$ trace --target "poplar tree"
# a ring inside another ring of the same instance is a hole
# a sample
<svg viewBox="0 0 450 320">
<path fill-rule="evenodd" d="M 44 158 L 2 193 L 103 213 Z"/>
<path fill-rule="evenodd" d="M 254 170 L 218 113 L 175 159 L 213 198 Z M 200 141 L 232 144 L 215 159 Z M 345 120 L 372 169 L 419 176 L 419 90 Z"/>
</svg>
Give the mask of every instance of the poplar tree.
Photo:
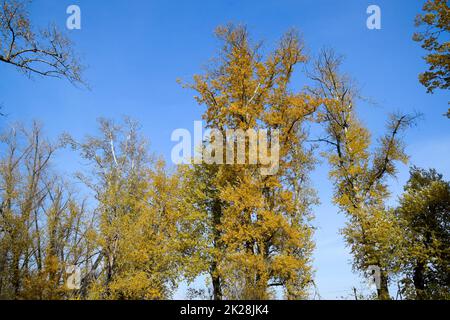
<svg viewBox="0 0 450 320">
<path fill-rule="evenodd" d="M 0 136 L 2 154 L 0 158 L 0 298 L 5 299 L 62 299 L 70 296 L 65 283 L 67 266 L 81 264 L 84 257 L 90 253 L 86 251 L 90 227 L 85 204 L 77 199 L 73 190 L 64 179 L 52 171 L 52 163 L 56 152 L 63 144 L 51 142 L 43 136 L 41 127 L 35 123 L 29 131 L 17 124 Z"/>
<path fill-rule="evenodd" d="M 84 290 L 89 298 L 116 299 L 169 299 L 182 273 L 181 257 L 183 252 L 183 245 L 180 241 L 184 238 L 180 228 L 183 216 L 180 180 L 176 175 L 169 175 L 163 161 L 154 159 L 148 152 L 147 142 L 140 136 L 138 124 L 127 118 L 121 126 L 112 121 L 100 119 L 100 135 L 96 137 L 87 137 L 84 142 L 78 143 L 71 139 L 73 146 L 81 152 L 82 157 L 90 161 L 92 165 L 90 174 L 80 174 L 79 178 L 93 191 L 96 202 L 95 214 L 98 222 L 96 241 L 99 252 L 91 269 L 84 277 Z"/>
<path fill-rule="evenodd" d="M 316 96 L 323 99 L 323 104 L 317 115 L 317 121 L 325 127 L 326 137 L 317 139 L 330 147 L 325 153 L 331 168 L 329 175 L 334 185 L 334 195 L 333 200 L 348 217 L 348 221 L 342 232 L 354 258 L 353 266 L 355 270 L 367 275 L 369 268 L 373 266 L 380 269 L 380 286 L 377 290 L 378 299 L 390 299 L 389 290 L 389 280 L 397 271 L 398 250 L 403 234 L 393 214 L 386 204 L 390 194 L 386 179 L 396 175 L 396 163 L 401 162 L 406 163 L 408 159 L 401 138 L 401 133 L 414 122 L 414 117 L 407 115 L 392 115 L 387 124 L 387 133 L 379 138 L 377 147 L 372 146 L 370 132 L 357 117 L 356 104 L 358 93 L 349 77 L 340 73 L 341 58 L 329 50 L 323 50 L 320 56 L 314 64 L 314 71 L 309 74 L 316 84 L 311 90 Z"/>
<path fill-rule="evenodd" d="M 243 130 L 254 129 L 267 129 L 270 133 L 279 130 L 279 168 L 271 175 L 261 174 L 262 164 L 249 164 L 249 142 L 246 138 L 245 164 L 211 164 L 196 165 L 193 170 L 200 173 L 193 177 L 199 177 L 200 193 L 210 233 L 209 269 L 216 299 L 266 299 L 275 297 L 274 288 L 280 287 L 287 299 L 305 298 L 312 281 L 311 255 L 314 246 L 312 240 L 313 229 L 310 224 L 312 217 L 311 206 L 315 201 L 314 193 L 309 186 L 308 174 L 314 165 L 313 157 L 305 142 L 306 136 L 303 125 L 319 105 L 318 101 L 305 93 L 293 91 L 289 86 L 295 67 L 304 62 L 303 44 L 295 32 L 288 32 L 281 40 L 278 46 L 271 54 L 264 58 L 258 45 L 253 44 L 245 27 L 229 25 L 217 28 L 216 33 L 223 45 L 214 65 L 205 74 L 194 76 L 194 83 L 188 86 L 196 91 L 198 104 L 207 106 L 203 117 L 208 128 L 218 129 L 225 135 L 227 129 Z"/>
</svg>

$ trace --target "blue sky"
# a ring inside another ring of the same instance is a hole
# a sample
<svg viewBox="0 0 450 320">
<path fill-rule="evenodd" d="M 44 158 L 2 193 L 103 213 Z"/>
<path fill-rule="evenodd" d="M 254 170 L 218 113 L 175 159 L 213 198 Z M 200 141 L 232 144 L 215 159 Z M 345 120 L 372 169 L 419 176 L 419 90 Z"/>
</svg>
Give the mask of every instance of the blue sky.
<svg viewBox="0 0 450 320">
<path fill-rule="evenodd" d="M 218 43 L 213 36 L 214 27 L 231 22 L 246 24 L 255 40 L 263 40 L 266 52 L 272 48 L 284 32 L 294 27 L 302 33 L 309 53 L 313 57 L 322 47 L 332 47 L 346 58 L 342 69 L 358 81 L 363 95 L 375 101 L 374 105 L 362 102 L 358 105 L 361 119 L 372 130 L 374 139 L 382 134 L 387 114 L 394 111 L 418 111 L 424 114 L 423 120 L 406 134 L 407 151 L 413 164 L 424 167 L 434 167 L 450 180 L 450 121 L 441 115 L 448 109 L 449 92 L 437 92 L 430 96 L 418 82 L 417 75 L 427 67 L 421 58 L 424 54 L 419 45 L 411 40 L 414 29 L 414 19 L 424 1 L 393 0 L 347 0 L 343 1 L 323 0 L 269 0 L 251 1 L 223 0 L 194 1 L 54 0 L 38 0 L 31 4 L 31 19 L 38 24 L 45 25 L 52 21 L 64 28 L 67 17 L 66 8 L 72 4 L 80 5 L 82 15 L 82 29 L 69 32 L 88 67 L 85 76 L 91 86 L 91 91 L 75 88 L 65 81 L 37 78 L 29 80 L 9 65 L 0 65 L 0 101 L 8 114 L 7 121 L 21 121 L 27 123 L 38 118 L 45 126 L 46 133 L 54 138 L 66 130 L 78 138 L 96 132 L 96 118 L 101 117 L 119 118 L 125 114 L 140 121 L 144 133 L 151 142 L 151 149 L 169 160 L 171 148 L 175 145 L 170 140 L 171 132 L 177 128 L 193 129 L 193 121 L 201 119 L 202 108 L 196 105 L 191 91 L 182 88 L 176 83 L 176 79 L 190 80 L 217 53 Z M 322 163 L 313 174 L 312 178 L 322 202 L 315 210 L 315 218 L 317 248 L 315 254 L 316 283 L 323 298 L 338 298 L 349 295 L 353 286 L 360 288 L 362 279 L 351 272 L 351 258 L 339 234 L 339 228 L 343 227 L 345 219 L 330 202 L 332 189 L 327 177 L 327 167 Z M 382 14 L 382 30 L 368 30 L 366 26 L 366 8 L 373 3 L 381 7 Z M 61 152 L 55 164 L 64 172 L 70 173 L 80 166 L 80 161 L 73 153 Z M 393 203 L 408 177 L 408 167 L 401 165 L 398 178 L 392 181 Z M 293 86 L 300 89 L 305 85 L 305 78 L 300 72 L 294 76 Z M 184 298 L 184 286 L 176 294 L 176 298 Z M 0 125 L 6 124 L 3 118 Z"/>
</svg>

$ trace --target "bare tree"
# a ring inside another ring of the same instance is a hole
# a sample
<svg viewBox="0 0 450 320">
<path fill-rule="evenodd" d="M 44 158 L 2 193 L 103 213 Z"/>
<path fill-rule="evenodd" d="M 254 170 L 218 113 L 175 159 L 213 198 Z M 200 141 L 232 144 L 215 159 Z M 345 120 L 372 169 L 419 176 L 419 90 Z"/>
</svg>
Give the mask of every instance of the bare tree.
<svg viewBox="0 0 450 320">
<path fill-rule="evenodd" d="M 81 76 L 83 69 L 78 59 L 74 53 L 72 42 L 54 26 L 36 31 L 29 18 L 27 6 L 31 1 L 19 0 L 1 0 L 0 15 L 0 61 L 14 66 L 29 77 L 35 74 L 47 77 L 66 78 L 73 84 L 85 84 Z"/>
</svg>

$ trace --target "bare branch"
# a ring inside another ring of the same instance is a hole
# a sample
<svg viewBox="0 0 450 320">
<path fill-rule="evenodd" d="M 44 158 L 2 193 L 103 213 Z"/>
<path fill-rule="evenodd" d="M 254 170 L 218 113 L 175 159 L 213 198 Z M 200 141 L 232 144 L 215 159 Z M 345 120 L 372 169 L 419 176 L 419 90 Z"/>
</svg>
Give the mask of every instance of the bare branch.
<svg viewBox="0 0 450 320">
<path fill-rule="evenodd" d="M 25 1 L 17 0 L 3 0 L 0 10 L 0 62 L 6 63 L 16 67 L 26 75 L 30 77 L 34 74 L 46 77 L 64 78 L 70 81 L 74 85 L 80 84 L 86 85 L 82 78 L 83 67 L 74 52 L 72 42 L 54 26 L 51 26 L 38 32 L 33 31 L 28 15 Z"/>
</svg>

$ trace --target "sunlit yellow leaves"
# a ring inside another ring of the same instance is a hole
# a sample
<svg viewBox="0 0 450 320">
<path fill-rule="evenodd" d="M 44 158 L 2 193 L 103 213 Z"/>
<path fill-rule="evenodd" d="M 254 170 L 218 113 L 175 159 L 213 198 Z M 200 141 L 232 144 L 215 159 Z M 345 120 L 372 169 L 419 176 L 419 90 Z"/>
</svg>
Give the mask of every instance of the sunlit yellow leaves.
<svg viewBox="0 0 450 320">
<path fill-rule="evenodd" d="M 311 152 L 304 149 L 305 134 L 302 130 L 303 123 L 315 112 L 321 101 L 306 93 L 290 92 L 289 83 L 296 66 L 307 60 L 302 52 L 303 44 L 295 32 L 289 32 L 282 38 L 277 49 L 265 59 L 258 45 L 253 44 L 244 27 L 227 26 L 217 28 L 216 33 L 223 44 L 221 53 L 212 69 L 202 76 L 196 76 L 191 87 L 199 94 L 198 103 L 207 107 L 204 116 L 208 127 L 218 128 L 261 129 L 276 129 L 280 131 L 280 168 L 273 176 L 261 176 L 257 165 L 200 166 L 192 168 L 197 175 L 190 181 L 203 192 L 204 196 L 195 195 L 197 204 L 205 210 L 206 225 L 210 228 L 209 239 L 213 242 L 204 251 L 210 259 L 212 277 L 221 280 L 224 297 L 231 298 L 261 299 L 273 296 L 272 287 L 282 287 L 287 297 L 305 297 L 311 274 L 309 266 L 312 249 L 312 229 L 308 224 L 311 217 L 310 209 L 314 196 L 307 183 L 307 176 L 314 164 Z M 286 262 L 283 266 L 290 270 L 282 270 L 272 264 Z M 215 288 L 215 296 L 220 294 L 220 289 Z"/>
</svg>

